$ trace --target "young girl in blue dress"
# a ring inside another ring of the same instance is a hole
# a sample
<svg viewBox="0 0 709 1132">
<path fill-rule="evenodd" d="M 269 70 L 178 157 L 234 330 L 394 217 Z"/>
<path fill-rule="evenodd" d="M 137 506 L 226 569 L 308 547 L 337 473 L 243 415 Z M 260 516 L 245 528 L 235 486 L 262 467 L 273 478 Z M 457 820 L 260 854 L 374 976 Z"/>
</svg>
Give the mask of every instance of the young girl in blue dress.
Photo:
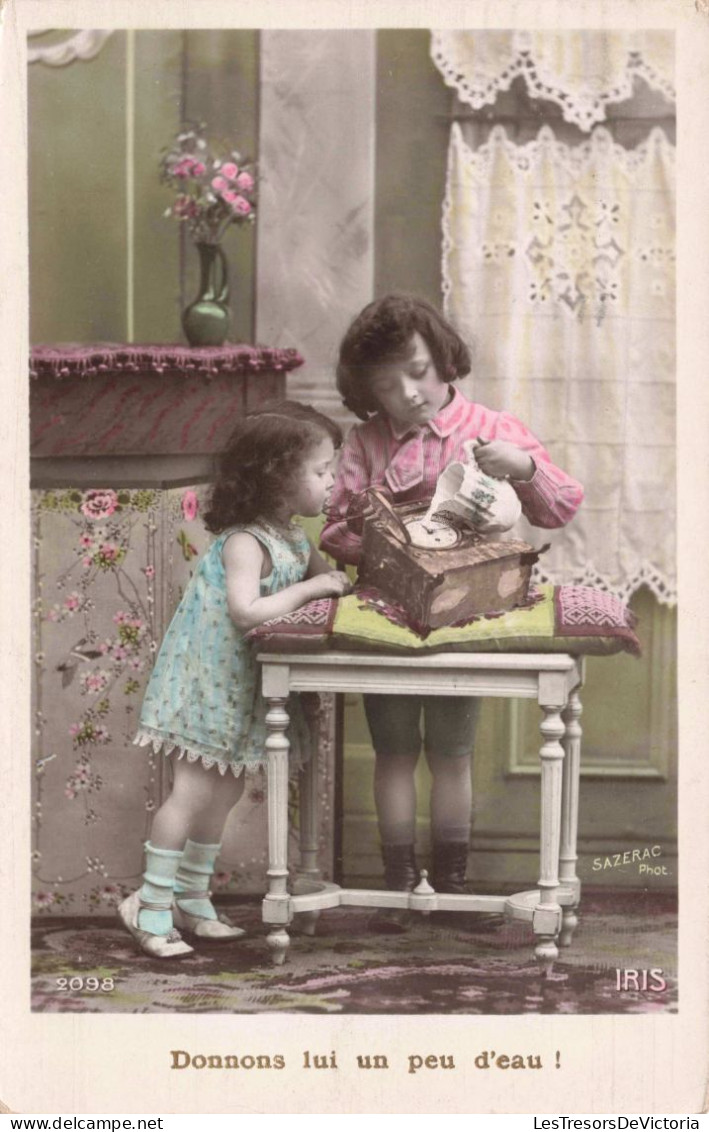
<svg viewBox="0 0 709 1132">
<path fill-rule="evenodd" d="M 265 765 L 265 714 L 256 663 L 243 634 L 262 622 L 291 612 L 315 598 L 343 595 L 350 587 L 346 574 L 331 569 L 292 517 L 319 515 L 333 485 L 333 460 L 342 438 L 337 424 L 310 408 L 291 401 L 243 418 L 221 458 L 205 519 L 206 526 L 217 537 L 200 562 L 168 629 L 147 688 L 135 741 L 172 757 L 173 789 L 155 816 L 146 852 L 142 887 L 121 903 L 118 916 L 143 950 L 154 957 L 173 958 L 192 952 L 176 928 L 213 940 L 231 940 L 244 933 L 216 914 L 208 889 L 228 814 L 244 792 L 244 768 Z M 291 716 L 296 731 L 299 717 L 294 704 Z"/>
</svg>

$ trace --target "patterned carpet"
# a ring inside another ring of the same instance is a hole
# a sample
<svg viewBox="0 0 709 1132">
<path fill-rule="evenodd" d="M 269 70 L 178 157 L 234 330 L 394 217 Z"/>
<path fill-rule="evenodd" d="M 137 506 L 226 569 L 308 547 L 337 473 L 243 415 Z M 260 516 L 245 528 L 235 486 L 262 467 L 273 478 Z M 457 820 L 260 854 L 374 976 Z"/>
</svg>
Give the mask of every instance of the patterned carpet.
<svg viewBox="0 0 709 1132">
<path fill-rule="evenodd" d="M 407 935 L 372 935 L 366 930 L 371 910 L 347 907 L 321 913 L 314 936 L 299 934 L 296 920 L 285 966 L 271 966 L 257 900 L 228 905 L 231 920 L 247 929 L 249 935 L 228 945 L 200 943 L 196 954 L 170 964 L 142 955 L 116 920 L 65 918 L 39 920 L 33 930 L 32 1009 L 39 1012 L 216 1013 L 294 1012 L 298 1013 L 575 1014 L 676 1012 L 676 912 L 671 896 L 615 896 L 585 897 L 580 924 L 570 949 L 563 949 L 551 979 L 543 980 L 534 961 L 530 926 L 460 913 L 451 925 L 417 916 Z M 616 968 L 661 969 L 668 986 L 664 991 L 617 990 Z"/>
</svg>

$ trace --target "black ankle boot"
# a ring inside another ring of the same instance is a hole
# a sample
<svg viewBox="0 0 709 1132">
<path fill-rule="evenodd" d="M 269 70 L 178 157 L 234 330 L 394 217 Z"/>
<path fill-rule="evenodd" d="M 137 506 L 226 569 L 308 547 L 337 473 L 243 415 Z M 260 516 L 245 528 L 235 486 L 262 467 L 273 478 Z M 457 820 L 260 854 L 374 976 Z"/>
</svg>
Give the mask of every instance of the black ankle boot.
<svg viewBox="0 0 709 1132">
<path fill-rule="evenodd" d="M 413 844 L 382 844 L 381 848 L 386 886 L 390 891 L 412 891 L 418 882 L 419 876 Z"/>
<path fill-rule="evenodd" d="M 432 869 L 431 884 L 437 893 L 459 895 L 469 895 L 472 887 L 466 880 L 469 846 L 468 842 L 434 842 L 432 849 Z M 497 930 L 504 922 L 504 917 L 497 913 L 471 912 L 475 932 Z M 462 926 L 468 916 L 459 912 L 436 911 L 431 914 L 431 919 L 435 924 L 458 928 Z"/>
<path fill-rule="evenodd" d="M 420 880 L 413 844 L 382 844 L 381 847 L 386 887 L 389 891 L 400 891 L 411 892 Z M 411 915 L 407 909 L 385 908 L 378 908 L 371 918 L 368 925 L 373 932 L 388 934 L 402 934 L 408 931 L 411 923 Z"/>
<path fill-rule="evenodd" d="M 431 883 L 436 892 L 448 894 L 465 895 L 468 891 L 466 884 L 466 876 L 469 846 L 469 842 L 434 842 L 432 850 L 432 872 Z"/>
</svg>

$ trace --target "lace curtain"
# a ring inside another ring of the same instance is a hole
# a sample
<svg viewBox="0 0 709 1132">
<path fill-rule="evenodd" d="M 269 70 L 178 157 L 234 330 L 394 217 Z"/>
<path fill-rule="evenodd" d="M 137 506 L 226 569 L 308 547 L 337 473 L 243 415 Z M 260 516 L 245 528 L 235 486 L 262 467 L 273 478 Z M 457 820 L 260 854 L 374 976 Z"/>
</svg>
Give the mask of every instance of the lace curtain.
<svg viewBox="0 0 709 1132">
<path fill-rule="evenodd" d="M 638 149 L 626 151 L 600 126 L 583 145 L 571 147 L 558 141 L 547 125 L 532 142 L 517 146 L 498 124 L 482 147 L 472 151 L 457 123 L 452 126 L 444 214 L 443 276 L 446 313 L 476 348 L 473 379 L 467 393 L 490 407 L 508 409 L 528 425 L 551 450 L 553 460 L 585 484 L 586 500 L 569 528 L 554 535 L 553 547 L 540 562 L 548 580 L 588 582 L 626 598 L 644 582 L 663 603 L 675 602 L 674 381 L 674 149 L 658 127 Z"/>
<path fill-rule="evenodd" d="M 638 75 L 652 88 L 674 102 L 674 36 L 666 31 L 631 30 L 625 31 L 471 31 L 447 30 L 432 32 L 431 54 L 447 84 L 455 90 L 460 99 L 476 109 L 494 103 L 499 93 L 508 90 L 517 76 L 523 76 L 530 96 L 554 102 L 560 106 L 565 120 L 587 131 L 606 118 L 606 105 L 630 98 L 633 93 L 633 78 Z"/>
</svg>

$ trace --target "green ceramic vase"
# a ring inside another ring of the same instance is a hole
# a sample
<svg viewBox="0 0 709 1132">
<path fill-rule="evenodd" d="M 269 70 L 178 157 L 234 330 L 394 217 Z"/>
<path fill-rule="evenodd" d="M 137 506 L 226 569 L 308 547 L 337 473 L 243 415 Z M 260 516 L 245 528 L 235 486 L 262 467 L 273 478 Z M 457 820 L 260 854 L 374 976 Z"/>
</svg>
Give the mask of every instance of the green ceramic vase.
<svg viewBox="0 0 709 1132">
<path fill-rule="evenodd" d="M 220 346 L 226 341 L 230 324 L 229 299 L 229 276 L 227 260 L 220 245 L 198 242 L 196 246 L 200 262 L 200 281 L 198 296 L 184 311 L 182 317 L 183 329 L 190 346 Z"/>
</svg>

